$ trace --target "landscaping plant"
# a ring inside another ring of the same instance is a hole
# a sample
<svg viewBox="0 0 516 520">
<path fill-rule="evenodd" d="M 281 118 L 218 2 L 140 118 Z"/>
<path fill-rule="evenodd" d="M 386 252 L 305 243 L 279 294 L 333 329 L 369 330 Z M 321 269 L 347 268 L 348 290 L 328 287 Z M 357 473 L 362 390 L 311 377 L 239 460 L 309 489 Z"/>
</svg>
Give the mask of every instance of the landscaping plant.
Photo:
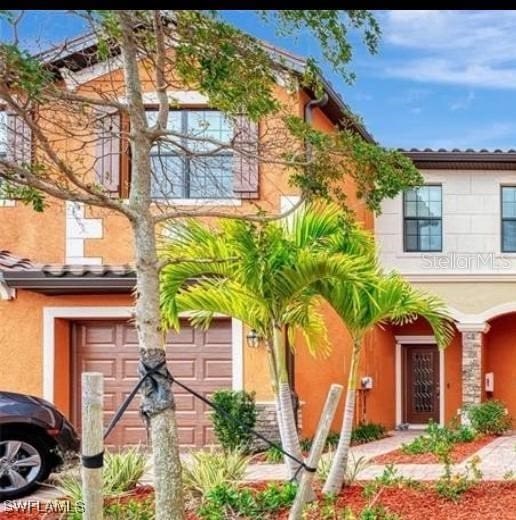
<svg viewBox="0 0 516 520">
<path fill-rule="evenodd" d="M 467 415 L 473 428 L 482 433 L 492 435 L 500 435 L 512 428 L 512 419 L 507 413 L 506 405 L 500 401 L 492 399 L 475 405 L 470 405 L 467 409 Z"/>
<path fill-rule="evenodd" d="M 239 487 L 226 483 L 222 483 L 205 494 L 197 513 L 200 519 L 211 520 L 231 520 L 236 518 L 259 519 L 274 519 L 280 510 L 290 507 L 296 495 L 297 485 L 290 483 L 284 484 L 270 483 L 263 490 L 259 491 L 246 487 Z"/>
<path fill-rule="evenodd" d="M 419 317 L 425 319 L 432 328 L 440 349 L 446 347 L 453 335 L 453 326 L 444 302 L 438 298 L 414 288 L 397 273 L 383 274 L 378 266 L 374 277 L 361 287 L 355 287 L 349 284 L 321 281 L 318 287 L 319 292 L 331 305 L 343 321 L 351 335 L 353 345 L 349 363 L 347 390 L 340 439 L 328 478 L 323 488 L 324 494 L 334 494 L 339 492 L 344 482 L 350 447 L 358 381 L 359 362 L 364 338 L 367 332 L 375 326 L 389 322 L 401 325 L 411 322 Z M 373 250 L 373 258 L 368 261 L 375 263 Z"/>
<path fill-rule="evenodd" d="M 433 453 L 437 455 L 443 450 L 445 445 L 451 450 L 454 444 L 459 442 L 464 443 L 472 442 L 477 436 L 477 432 L 469 426 L 453 424 L 449 427 L 440 425 L 434 422 L 430 422 L 426 428 L 424 434 L 417 437 L 410 442 L 401 446 L 401 452 L 408 454 L 412 454 Z"/>
<path fill-rule="evenodd" d="M 352 430 L 351 439 L 351 444 L 361 444 L 366 443 L 384 438 L 386 434 L 386 428 L 381 424 L 368 422 L 370 423 L 360 423 Z"/>
<path fill-rule="evenodd" d="M 250 430 L 254 428 L 256 423 L 257 412 L 254 395 L 244 391 L 222 390 L 218 390 L 213 395 L 213 401 L 218 410 L 222 410 L 223 414 L 216 411 L 212 412 L 212 417 L 215 434 L 224 451 L 248 451 L 252 441 L 252 437 Z"/>
<path fill-rule="evenodd" d="M 164 321 L 167 327 L 178 327 L 180 311 L 189 311 L 194 326 L 207 327 L 217 312 L 241 320 L 256 332 L 268 354 L 272 389 L 275 394 L 282 448 L 300 460 L 302 455 L 292 403 L 292 398 L 287 369 L 287 342 L 294 346 L 297 333 L 303 335 L 308 349 L 314 355 L 326 355 L 330 349 L 319 296 L 315 286 L 323 280 L 351 285 L 349 296 L 358 307 L 358 288 L 364 285 L 372 274 L 367 257 L 360 253 L 370 251 L 372 238 L 357 227 L 339 207 L 333 204 L 313 203 L 298 211 L 291 220 L 258 224 L 239 221 L 222 221 L 216 226 L 189 220 L 170 229 L 174 240 L 167 240 L 163 245 L 163 258 L 191 258 L 192 262 L 173 263 L 163 270 L 161 284 L 161 303 Z M 285 458 L 290 476 L 295 476 L 298 465 L 291 458 Z M 210 263 L 201 260 L 215 257 L 229 260 Z"/>
<path fill-rule="evenodd" d="M 111 497 L 123 494 L 135 488 L 145 472 L 147 463 L 147 455 L 144 451 L 137 448 L 129 448 L 119 452 L 112 452 L 106 451 L 104 456 L 103 479 L 103 493 L 104 497 Z M 79 474 L 68 472 L 59 477 L 58 488 L 64 496 L 68 498 L 72 504 L 76 504 L 82 501 L 83 497 L 82 492 L 82 483 Z"/>
<path fill-rule="evenodd" d="M 443 474 L 438 480 L 435 485 L 436 490 L 439 495 L 447 499 L 455 502 L 459 500 L 464 493 L 479 482 L 482 478 L 482 473 L 479 467 L 480 461 L 480 457 L 473 457 L 466 465 L 465 472 L 453 473 L 451 461 L 448 454 L 443 452 L 441 455 L 441 461 L 444 465 L 444 470 Z"/>
<path fill-rule="evenodd" d="M 284 457 L 282 452 L 276 447 L 275 446 L 271 446 L 266 450 L 265 455 L 265 459 L 267 463 L 274 464 L 278 464 L 282 462 Z"/>
<path fill-rule="evenodd" d="M 211 490 L 223 484 L 232 483 L 242 480 L 250 458 L 244 456 L 241 451 L 225 452 L 213 450 L 201 450 L 191 454 L 191 460 L 184 465 L 183 472 L 183 479 L 186 489 L 198 496 L 204 496 Z"/>
</svg>

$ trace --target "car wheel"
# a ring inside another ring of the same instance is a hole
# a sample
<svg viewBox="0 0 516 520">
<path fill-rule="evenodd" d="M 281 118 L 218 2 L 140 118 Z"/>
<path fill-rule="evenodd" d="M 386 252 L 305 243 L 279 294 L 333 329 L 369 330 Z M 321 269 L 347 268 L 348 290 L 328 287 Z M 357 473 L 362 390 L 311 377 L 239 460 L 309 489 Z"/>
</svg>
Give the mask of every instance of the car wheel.
<svg viewBox="0 0 516 520">
<path fill-rule="evenodd" d="M 0 500 L 19 498 L 28 494 L 36 488 L 48 477 L 51 469 L 51 454 L 47 444 L 37 437 L 25 434 L 12 432 L 1 436 L 0 441 Z"/>
</svg>

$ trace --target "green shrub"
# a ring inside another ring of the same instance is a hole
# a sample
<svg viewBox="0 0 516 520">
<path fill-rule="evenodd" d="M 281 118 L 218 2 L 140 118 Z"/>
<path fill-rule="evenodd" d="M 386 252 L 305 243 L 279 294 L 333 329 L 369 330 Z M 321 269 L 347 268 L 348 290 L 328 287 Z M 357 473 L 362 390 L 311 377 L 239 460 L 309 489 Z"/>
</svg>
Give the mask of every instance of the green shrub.
<svg viewBox="0 0 516 520">
<path fill-rule="evenodd" d="M 242 479 L 249 461 L 248 457 L 245 457 L 240 451 L 228 452 L 219 452 L 212 450 L 193 452 L 191 462 L 183 466 L 183 481 L 187 489 L 191 491 L 195 494 L 203 496 L 213 489 L 223 484 L 228 483 L 235 482 Z"/>
<path fill-rule="evenodd" d="M 482 433 L 492 435 L 500 435 L 511 428 L 512 422 L 511 417 L 507 414 L 505 405 L 501 401 L 495 400 L 490 400 L 479 404 L 469 406 L 467 410 L 467 414 L 473 428 Z"/>
<path fill-rule="evenodd" d="M 329 432 L 326 442 L 326 445 L 327 449 L 335 449 L 337 446 L 339 442 L 340 438 L 340 434 L 337 432 Z"/>
<path fill-rule="evenodd" d="M 351 441 L 352 443 L 359 444 L 365 443 L 381 439 L 385 436 L 386 432 L 386 428 L 382 424 L 374 423 L 361 423 L 352 430 Z"/>
<path fill-rule="evenodd" d="M 273 517 L 274 513 L 289 507 L 293 502 L 298 488 L 292 483 L 284 484 L 269 483 L 266 488 L 261 491 L 257 491 L 246 487 L 238 488 L 227 483 L 223 483 L 209 491 L 205 496 L 200 507 L 197 512 L 199 518 L 207 520 L 222 520 L 232 518 L 238 518 L 261 519 L 265 517 Z"/>
<path fill-rule="evenodd" d="M 115 453 L 106 452 L 104 458 L 103 481 L 103 494 L 108 497 L 121 494 L 135 488 L 145 471 L 147 462 L 147 455 L 141 450 L 137 448 L 131 448 Z M 79 474 L 65 474 L 59 479 L 58 486 L 64 496 L 68 497 L 74 503 L 78 502 L 82 500 L 82 486 Z"/>
<path fill-rule="evenodd" d="M 144 500 L 131 500 L 127 502 L 118 504 L 112 504 L 104 506 L 104 518 L 107 520 L 155 520 L 154 503 L 152 499 L 149 498 Z"/>
<path fill-rule="evenodd" d="M 326 441 L 325 446 L 325 450 L 331 450 L 336 448 L 338 444 L 340 438 L 340 434 L 336 432 L 329 432 Z M 313 438 L 304 438 L 300 440 L 300 445 L 303 452 L 309 452 L 312 446 Z"/>
<path fill-rule="evenodd" d="M 274 464 L 278 464 L 282 463 L 284 459 L 284 455 L 283 454 L 277 447 L 271 445 L 265 453 L 265 459 L 267 463 Z"/>
<path fill-rule="evenodd" d="M 257 412 L 254 395 L 244 391 L 218 390 L 213 394 L 213 400 L 216 406 L 227 414 L 227 417 L 215 411 L 212 414 L 215 436 L 225 451 L 244 450 L 244 451 L 249 449 L 252 438 L 250 431 L 256 425 Z"/>
<path fill-rule="evenodd" d="M 387 510 L 385 507 L 377 505 L 366 505 L 359 513 L 354 513 L 350 507 L 346 507 L 341 517 L 344 520 L 401 520 L 400 516 Z"/>
<path fill-rule="evenodd" d="M 449 460 L 449 458 L 444 461 L 444 473 L 436 482 L 435 487 L 438 494 L 443 497 L 456 503 L 465 492 L 480 481 L 482 477 L 482 473 L 479 468 L 480 458 L 474 456 L 466 465 L 465 472 L 452 474 L 452 465 Z"/>
<path fill-rule="evenodd" d="M 445 426 L 441 426 L 434 422 L 430 422 L 426 429 L 424 434 L 417 437 L 409 443 L 401 445 L 401 449 L 404 453 L 411 454 L 433 453 L 438 455 L 444 451 L 451 451 L 455 443 L 462 442 L 472 442 L 476 437 L 477 433 L 473 428 L 466 426 L 453 423 L 449 427 Z"/>
</svg>

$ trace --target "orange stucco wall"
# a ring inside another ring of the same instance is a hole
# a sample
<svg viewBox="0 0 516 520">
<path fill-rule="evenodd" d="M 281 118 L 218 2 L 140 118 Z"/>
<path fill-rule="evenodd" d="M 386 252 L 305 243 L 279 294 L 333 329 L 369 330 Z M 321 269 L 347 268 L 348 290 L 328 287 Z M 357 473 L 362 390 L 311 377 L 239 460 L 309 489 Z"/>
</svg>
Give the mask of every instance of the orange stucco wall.
<svg viewBox="0 0 516 520">
<path fill-rule="evenodd" d="M 0 301 L 0 350 L 2 361 L 0 365 L 0 387 L 6 391 L 16 391 L 41 396 L 43 389 L 43 307 L 59 307 L 84 306 L 99 307 L 99 300 L 102 306 L 126 306 L 131 304 L 130 296 L 114 295 L 92 296 L 46 296 L 26 291 L 18 291 L 16 300 L 10 301 Z M 54 389 L 56 405 L 67 415 L 70 410 L 70 356 L 69 325 L 67 320 L 57 319 L 55 325 L 55 384 Z"/>
<path fill-rule="evenodd" d="M 303 345 L 302 337 L 297 339 L 295 359 L 295 377 L 296 389 L 303 404 L 302 411 L 302 421 L 303 435 L 312 436 L 315 432 L 330 385 L 334 383 L 341 384 L 346 389 L 351 349 L 351 339 L 346 328 L 338 316 L 329 306 L 325 304 L 325 313 L 327 317 L 328 335 L 332 348 L 331 352 L 327 358 L 314 358 Z M 373 329 L 364 340 L 359 370 L 359 378 L 366 376 L 373 377 L 373 390 L 358 391 L 355 421 L 370 421 L 379 422 L 391 428 L 394 426 L 395 416 L 394 389 L 395 345 L 391 327 Z M 345 395 L 343 395 L 332 427 L 332 431 L 340 431 Z"/>
<path fill-rule="evenodd" d="M 488 396 L 501 400 L 506 404 L 510 414 L 514 418 L 516 418 L 516 321 L 514 313 L 496 318 L 490 322 L 491 327 L 486 337 L 484 353 L 485 363 L 485 372 L 494 372 L 494 392 Z"/>
</svg>

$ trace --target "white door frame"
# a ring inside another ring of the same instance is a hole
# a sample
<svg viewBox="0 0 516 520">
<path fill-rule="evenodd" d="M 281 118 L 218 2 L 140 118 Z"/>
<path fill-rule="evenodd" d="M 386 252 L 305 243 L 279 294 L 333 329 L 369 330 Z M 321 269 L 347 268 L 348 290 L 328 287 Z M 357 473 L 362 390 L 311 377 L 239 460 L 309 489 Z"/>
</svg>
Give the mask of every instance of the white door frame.
<svg viewBox="0 0 516 520">
<path fill-rule="evenodd" d="M 396 425 L 402 424 L 403 413 L 402 409 L 403 403 L 403 393 L 402 382 L 403 378 L 402 353 L 402 346 L 407 345 L 426 344 L 437 345 L 436 338 L 432 335 L 397 335 L 395 337 L 396 341 L 395 364 L 395 392 L 396 414 Z M 444 350 L 439 348 L 439 379 L 440 391 L 439 402 L 440 412 L 439 423 L 444 426 L 445 420 L 445 365 Z M 409 426 L 418 428 L 427 425 L 418 425 L 414 424 Z"/>
<path fill-rule="evenodd" d="M 87 307 L 72 306 L 70 307 L 43 307 L 43 398 L 52 403 L 54 402 L 55 362 L 55 319 L 81 320 L 96 319 L 131 319 L 134 315 L 134 306 L 123 306 Z M 237 390 L 243 389 L 243 326 L 241 321 L 232 318 L 232 389 Z M 187 316 L 189 313 L 182 313 L 181 316 Z"/>
</svg>

